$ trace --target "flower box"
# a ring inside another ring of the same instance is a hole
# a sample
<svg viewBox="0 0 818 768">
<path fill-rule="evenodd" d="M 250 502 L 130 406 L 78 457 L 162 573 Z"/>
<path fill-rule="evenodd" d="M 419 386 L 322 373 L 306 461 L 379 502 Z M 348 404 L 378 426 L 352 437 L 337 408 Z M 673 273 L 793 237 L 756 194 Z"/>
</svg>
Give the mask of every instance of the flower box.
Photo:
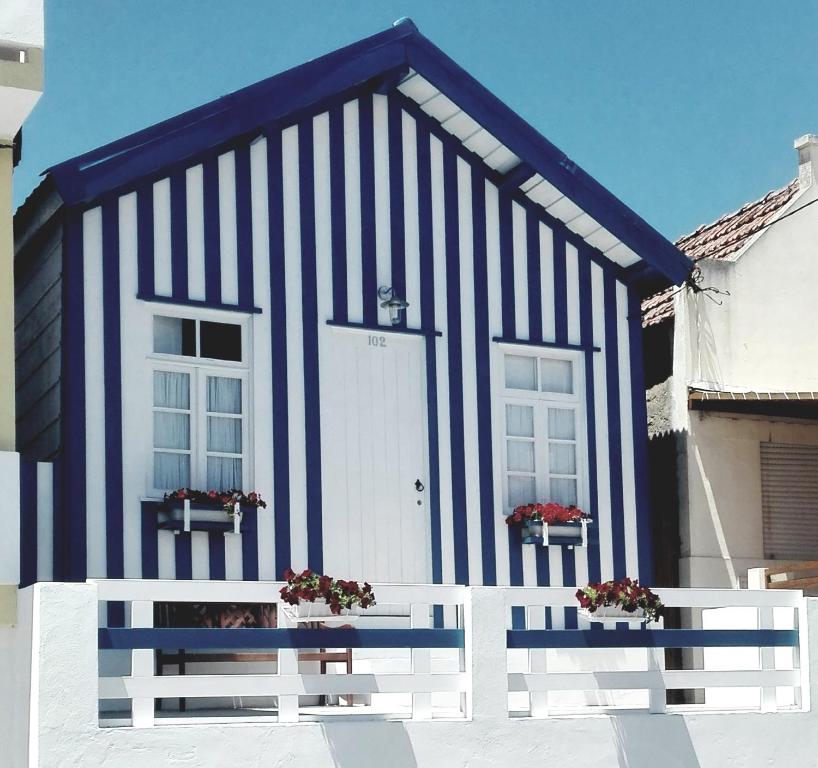
<svg viewBox="0 0 818 768">
<path fill-rule="evenodd" d="M 323 597 L 311 602 L 302 601 L 297 605 L 281 604 L 281 609 L 291 621 L 298 623 L 313 622 L 318 622 L 326 624 L 345 624 L 353 622 L 361 615 L 362 611 L 359 607 L 346 608 L 342 609 L 340 614 L 333 614 L 327 601 Z"/>
<path fill-rule="evenodd" d="M 617 606 L 605 606 L 597 608 L 593 613 L 589 609 L 578 608 L 578 614 L 592 622 L 600 622 L 604 623 L 619 622 L 625 622 L 635 624 L 642 624 L 650 620 L 644 609 L 638 608 L 631 612 L 626 611 L 622 608 Z"/>
<path fill-rule="evenodd" d="M 221 531 L 227 534 L 237 534 L 241 532 L 243 515 L 239 504 L 236 504 L 234 513 L 232 515 L 225 511 L 224 506 L 218 502 L 211 504 L 200 502 L 193 504 L 190 500 L 168 499 L 159 506 L 157 511 L 158 525 L 161 529 L 171 530 L 177 534 L 184 532 L 188 533 L 192 531 Z"/>
<path fill-rule="evenodd" d="M 587 546 L 587 525 L 593 522 L 589 517 L 578 520 L 558 523 L 546 523 L 535 521 L 530 521 L 521 530 L 523 544 L 531 544 L 545 546 L 553 545 L 573 547 L 578 546 Z"/>
</svg>

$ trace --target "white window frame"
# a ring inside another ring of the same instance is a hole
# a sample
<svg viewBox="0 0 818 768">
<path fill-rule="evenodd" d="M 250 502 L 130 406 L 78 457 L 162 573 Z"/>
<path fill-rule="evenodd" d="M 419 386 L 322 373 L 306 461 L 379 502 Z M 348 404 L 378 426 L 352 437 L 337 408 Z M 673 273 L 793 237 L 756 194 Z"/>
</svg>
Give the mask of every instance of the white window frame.
<svg viewBox="0 0 818 768">
<path fill-rule="evenodd" d="M 575 443 L 576 463 L 577 506 L 586 512 L 589 497 L 588 476 L 587 418 L 585 388 L 585 352 L 581 350 L 569 350 L 557 348 L 501 343 L 496 343 L 493 366 L 494 402 L 496 408 L 494 422 L 495 448 L 500 457 L 502 492 L 502 508 L 505 515 L 511 514 L 513 510 L 509 503 L 509 481 L 506 420 L 506 405 L 534 406 L 535 479 L 536 498 L 530 501 L 550 502 L 550 478 L 573 477 L 559 474 L 552 475 L 548 470 L 548 443 L 553 441 L 547 437 L 548 407 L 573 409 L 575 413 L 575 441 L 564 441 Z M 567 360 L 572 363 L 573 393 L 553 393 L 536 390 L 519 390 L 507 388 L 505 381 L 505 356 L 531 357 L 538 360 L 542 359 Z M 553 442 L 562 442 L 556 438 Z"/>
<path fill-rule="evenodd" d="M 145 482 L 148 498 L 162 498 L 167 489 L 155 488 L 154 480 L 154 437 L 153 414 L 155 409 L 153 387 L 154 372 L 162 371 L 190 374 L 190 486 L 196 489 L 207 490 L 207 455 L 228 455 L 207 451 L 207 401 L 206 382 L 208 376 L 219 376 L 239 379 L 241 383 L 242 405 L 241 419 L 242 423 L 242 490 L 248 491 L 254 484 L 252 401 L 252 328 L 251 317 L 231 312 L 174 305 L 150 305 L 148 320 L 150 324 L 149 343 L 146 359 L 150 372 L 150 384 L 145 395 L 144 413 L 150 414 L 150 428 L 145 430 L 147 463 Z M 156 315 L 197 321 L 196 351 L 199 351 L 199 323 L 204 322 L 215 322 L 239 325 L 241 329 L 241 362 L 154 352 L 153 322 Z"/>
</svg>

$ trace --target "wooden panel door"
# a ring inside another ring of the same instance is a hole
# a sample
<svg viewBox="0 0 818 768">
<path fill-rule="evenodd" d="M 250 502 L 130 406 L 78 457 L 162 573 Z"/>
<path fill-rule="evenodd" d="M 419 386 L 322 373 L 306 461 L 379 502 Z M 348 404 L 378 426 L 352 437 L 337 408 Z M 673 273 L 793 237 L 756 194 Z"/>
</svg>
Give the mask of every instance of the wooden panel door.
<svg viewBox="0 0 818 768">
<path fill-rule="evenodd" d="M 425 489 L 427 482 L 425 376 L 424 340 L 420 337 L 390 333 L 367 332 L 332 327 L 326 329 L 325 346 L 330 365 L 322 365 L 322 475 L 324 479 L 323 526 L 325 572 L 338 577 L 381 582 L 430 583 L 430 525 Z"/>
</svg>

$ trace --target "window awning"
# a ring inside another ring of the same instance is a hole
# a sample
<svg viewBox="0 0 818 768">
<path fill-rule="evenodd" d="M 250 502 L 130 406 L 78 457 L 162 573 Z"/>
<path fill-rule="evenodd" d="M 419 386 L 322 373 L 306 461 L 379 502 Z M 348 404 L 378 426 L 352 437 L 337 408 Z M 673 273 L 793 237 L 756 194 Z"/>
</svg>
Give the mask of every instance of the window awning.
<svg viewBox="0 0 818 768">
<path fill-rule="evenodd" d="M 733 389 L 723 389 L 719 390 L 694 387 L 688 387 L 688 405 L 691 410 L 726 412 L 797 418 L 818 418 L 818 391 L 772 391 Z"/>
</svg>

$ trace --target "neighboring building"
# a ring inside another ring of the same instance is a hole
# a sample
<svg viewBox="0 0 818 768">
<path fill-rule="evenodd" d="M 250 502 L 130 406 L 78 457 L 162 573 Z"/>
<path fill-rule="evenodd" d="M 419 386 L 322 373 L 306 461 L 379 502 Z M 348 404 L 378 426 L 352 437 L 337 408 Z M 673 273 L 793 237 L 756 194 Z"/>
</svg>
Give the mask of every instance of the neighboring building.
<svg viewBox="0 0 818 768">
<path fill-rule="evenodd" d="M 795 141 L 799 163 L 798 179 L 677 241 L 678 247 L 698 263 L 694 289 L 663 291 L 643 302 L 654 516 L 661 583 L 711 587 L 745 585 L 747 569 L 780 561 L 818 560 L 818 338 L 818 305 L 815 298 L 818 270 L 814 249 L 818 238 L 818 183 L 818 137 L 807 135 Z"/>
<path fill-rule="evenodd" d="M 639 300 L 663 286 L 684 281 L 692 266 L 682 254 L 405 22 L 392 29 L 54 167 L 17 215 L 18 315 L 18 441 L 24 456 L 24 581 L 97 577 L 274 579 L 289 565 L 382 582 L 554 585 L 651 572 Z M 157 505 L 166 491 L 182 486 L 257 489 L 269 502 L 236 538 L 200 531 L 178 536 L 157 527 Z M 518 503 L 549 499 L 580 506 L 594 517 L 588 548 L 525 546 L 503 518 Z M 409 304 L 391 323 L 382 287 Z"/>
<path fill-rule="evenodd" d="M 4 533 L 0 547 L 0 626 L 14 620 L 19 579 L 19 458 L 15 452 L 15 356 L 14 333 L 13 218 L 12 173 L 19 160 L 22 146 L 22 126 L 41 96 L 43 81 L 43 13 L 42 0 L 3 0 L 0 10 L 0 482 L 4 490 L 3 512 L 0 516 Z"/>
</svg>

